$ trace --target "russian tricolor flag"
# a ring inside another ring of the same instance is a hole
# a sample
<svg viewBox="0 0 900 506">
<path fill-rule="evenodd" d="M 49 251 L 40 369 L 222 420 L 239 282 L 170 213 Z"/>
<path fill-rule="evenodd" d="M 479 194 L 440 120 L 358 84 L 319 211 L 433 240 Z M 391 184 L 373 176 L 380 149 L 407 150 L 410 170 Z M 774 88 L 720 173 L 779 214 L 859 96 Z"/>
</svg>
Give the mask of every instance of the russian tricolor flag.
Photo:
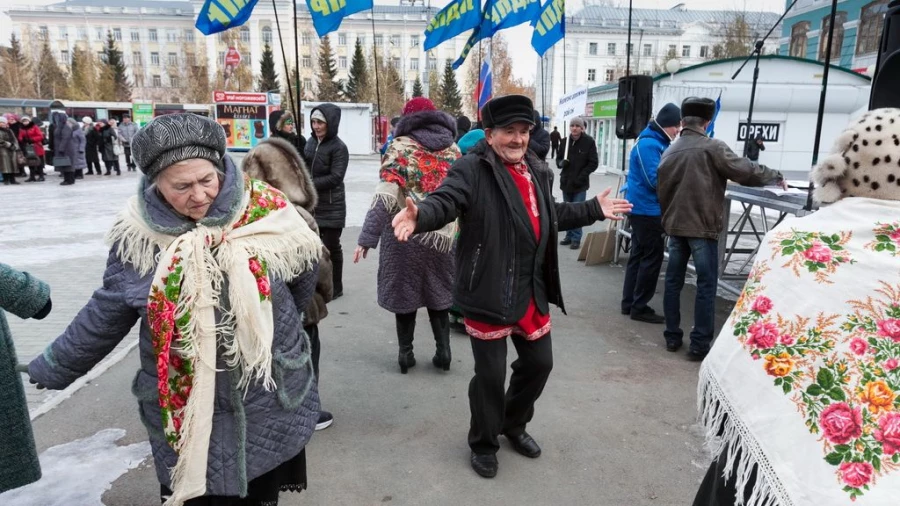
<svg viewBox="0 0 900 506">
<path fill-rule="evenodd" d="M 492 98 L 492 74 L 489 54 L 482 64 L 479 76 L 479 82 L 475 90 L 473 98 L 477 105 L 479 120 L 481 117 L 481 110 L 485 103 Z"/>
</svg>

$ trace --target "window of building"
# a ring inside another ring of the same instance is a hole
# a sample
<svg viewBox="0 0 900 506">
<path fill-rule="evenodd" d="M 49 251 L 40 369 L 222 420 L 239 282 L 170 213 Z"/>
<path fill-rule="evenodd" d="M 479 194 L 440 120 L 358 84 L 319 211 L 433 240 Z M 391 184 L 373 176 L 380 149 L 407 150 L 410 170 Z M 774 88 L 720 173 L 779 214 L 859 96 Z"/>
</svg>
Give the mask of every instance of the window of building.
<svg viewBox="0 0 900 506">
<path fill-rule="evenodd" d="M 58 29 L 59 37 L 59 39 L 63 40 L 68 38 L 68 27 L 64 26 L 60 26 Z"/>
<path fill-rule="evenodd" d="M 140 40 L 140 33 L 139 29 L 133 27 L 130 31 L 130 40 L 133 42 L 139 42 Z"/>
<path fill-rule="evenodd" d="M 410 70 L 419 70 L 419 59 L 417 58 L 411 58 L 410 61 Z"/>
<path fill-rule="evenodd" d="M 311 66 L 311 57 L 308 55 L 303 55 L 301 61 L 301 66 L 304 68 L 310 68 Z"/>
<path fill-rule="evenodd" d="M 148 32 L 148 37 L 149 41 L 154 42 L 158 41 L 158 36 L 157 29 L 149 29 Z"/>
<path fill-rule="evenodd" d="M 87 27 L 78 27 L 78 38 L 81 40 L 87 40 L 89 39 Z"/>
<path fill-rule="evenodd" d="M 132 52 L 132 63 L 135 65 L 142 65 L 142 53 L 138 51 L 134 51 L 136 52 Z"/>
<path fill-rule="evenodd" d="M 359 43 L 362 47 L 365 47 L 366 43 L 366 39 L 364 35 L 359 35 L 358 34 L 357 39 Z"/>
<path fill-rule="evenodd" d="M 303 89 L 309 91 L 313 90 L 312 89 L 312 79 L 308 78 L 304 78 L 303 81 Z"/>
<path fill-rule="evenodd" d="M 134 73 L 133 75 L 133 79 L 134 85 L 136 88 L 140 88 L 144 87 L 144 77 L 142 74 Z"/>
<path fill-rule="evenodd" d="M 69 51 L 67 50 L 61 50 L 60 53 L 60 62 L 65 65 L 68 65 L 70 62 L 69 55 Z"/>
<path fill-rule="evenodd" d="M 861 9 L 860 21 L 857 33 L 857 38 L 856 55 L 861 55 L 871 53 L 876 51 L 880 43 L 881 32 L 888 3 L 888 0 L 877 0 L 868 4 Z"/>
<path fill-rule="evenodd" d="M 643 47 L 643 56 L 648 57 L 652 55 L 652 44 L 644 44 Z"/>
<path fill-rule="evenodd" d="M 667 56 L 673 58 L 677 57 L 677 46 L 674 44 L 672 44 L 668 46 Z"/>
<path fill-rule="evenodd" d="M 106 36 L 106 33 L 102 27 L 95 27 L 95 40 L 101 41 L 105 40 Z"/>
<path fill-rule="evenodd" d="M 627 51 L 628 55 L 633 56 L 634 54 L 634 45 L 632 44 L 627 44 Z"/>
<path fill-rule="evenodd" d="M 400 47 L 400 36 L 398 35 L 390 35 L 389 42 L 391 46 L 396 47 Z"/>
<path fill-rule="evenodd" d="M 342 56 L 338 57 L 338 64 L 339 68 L 344 69 L 348 68 L 348 60 L 346 56 Z"/>
<path fill-rule="evenodd" d="M 249 27 L 245 26 L 243 26 L 240 30 L 240 38 L 241 42 L 248 43 L 250 42 L 250 31 Z"/>
<path fill-rule="evenodd" d="M 306 32 L 302 34 L 301 41 L 302 44 L 307 46 L 311 44 L 311 38 L 310 33 Z"/>
<path fill-rule="evenodd" d="M 589 55 L 597 55 L 598 53 L 598 43 L 594 42 L 590 42 L 592 43 L 589 43 Z"/>
<path fill-rule="evenodd" d="M 271 45 L 272 44 L 273 36 L 271 27 L 266 26 L 262 28 L 261 34 L 263 43 Z"/>
<path fill-rule="evenodd" d="M 159 53 L 157 52 L 151 52 L 150 55 L 150 61 L 151 65 L 156 66 L 158 66 L 160 63 Z"/>
<path fill-rule="evenodd" d="M 395 57 L 391 58 L 391 64 L 394 69 L 400 70 L 401 68 L 401 62 L 399 57 Z"/>
<path fill-rule="evenodd" d="M 700 57 L 703 58 L 708 58 L 709 56 L 709 46 L 700 46 Z"/>
<path fill-rule="evenodd" d="M 194 42 L 195 40 L 195 35 L 193 29 L 185 29 L 183 33 L 185 43 L 186 42 Z"/>
<path fill-rule="evenodd" d="M 40 26 L 38 30 L 39 32 L 37 37 L 41 40 L 48 40 L 49 36 L 48 32 L 48 28 L 45 26 Z"/>
<path fill-rule="evenodd" d="M 616 43 L 608 43 L 607 46 L 607 55 L 612 56 L 616 55 Z"/>
<path fill-rule="evenodd" d="M 121 28 L 113 28 L 112 32 L 113 36 L 116 41 L 122 41 L 122 33 Z"/>
<path fill-rule="evenodd" d="M 420 43 L 419 35 L 411 35 L 410 38 L 410 46 L 413 47 L 418 47 Z"/>
<path fill-rule="evenodd" d="M 606 82 L 610 82 L 614 81 L 615 73 L 614 69 L 606 69 L 605 74 L 605 80 Z"/>
<path fill-rule="evenodd" d="M 587 81 L 590 82 L 595 82 L 596 80 L 596 69 L 588 69 L 587 74 Z"/>
<path fill-rule="evenodd" d="M 810 21 L 803 21 L 793 25 L 791 29 L 790 48 L 790 56 L 802 58 L 806 58 L 807 51 L 808 33 L 810 29 Z"/>
<path fill-rule="evenodd" d="M 190 67 L 196 66 L 197 62 L 195 53 L 187 53 L 185 57 L 185 62 L 187 66 L 192 66 Z"/>
<path fill-rule="evenodd" d="M 376 34 L 374 37 L 374 42 L 375 46 L 382 46 L 384 42 L 383 35 L 381 34 Z"/>
<path fill-rule="evenodd" d="M 428 70 L 433 70 L 431 71 L 437 70 L 437 59 L 435 58 L 429 57 L 427 63 Z"/>
<path fill-rule="evenodd" d="M 168 52 L 168 57 L 167 61 L 169 66 L 177 66 L 178 64 L 178 58 L 177 53 L 171 52 L 169 54 Z"/>
<path fill-rule="evenodd" d="M 682 57 L 686 58 L 690 58 L 691 56 L 691 46 L 689 45 L 686 45 L 682 46 L 682 54 L 681 52 Z"/>
<path fill-rule="evenodd" d="M 840 59 L 841 54 L 841 47 L 843 43 L 844 33 L 844 24 L 847 20 L 847 12 L 836 12 L 834 31 L 832 35 L 833 39 L 830 60 Z M 830 29 L 830 14 L 822 19 L 822 24 L 821 33 L 819 39 L 819 46 L 818 57 L 819 61 L 825 61 L 828 39 L 828 33 Z"/>
<path fill-rule="evenodd" d="M 162 83 L 161 76 L 159 75 L 153 75 L 152 78 L 152 86 L 157 88 L 162 87 Z"/>
<path fill-rule="evenodd" d="M 179 88 L 180 86 L 180 81 L 178 77 L 173 75 L 174 76 L 169 76 L 169 83 L 170 87 L 175 88 Z"/>
<path fill-rule="evenodd" d="M 339 33 L 338 36 L 338 45 L 342 46 L 346 46 L 347 44 L 347 35 L 344 33 Z"/>
<path fill-rule="evenodd" d="M 222 63 L 224 65 L 225 52 L 224 51 L 220 51 L 218 54 L 218 58 L 217 61 Z"/>
<path fill-rule="evenodd" d="M 171 29 L 166 31 L 166 38 L 167 42 L 177 42 L 179 33 L 177 30 Z"/>
</svg>

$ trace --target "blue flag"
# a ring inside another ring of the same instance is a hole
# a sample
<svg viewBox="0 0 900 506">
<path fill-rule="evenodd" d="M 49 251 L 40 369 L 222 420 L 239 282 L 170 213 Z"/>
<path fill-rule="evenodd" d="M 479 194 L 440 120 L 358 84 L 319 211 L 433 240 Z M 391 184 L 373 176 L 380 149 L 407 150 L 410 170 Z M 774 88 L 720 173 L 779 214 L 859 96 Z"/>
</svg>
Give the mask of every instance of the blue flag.
<svg viewBox="0 0 900 506">
<path fill-rule="evenodd" d="M 538 55 L 542 57 L 555 43 L 562 39 L 565 33 L 565 0 L 547 0 L 539 15 L 533 22 L 534 30 L 531 43 Z"/>
<path fill-rule="evenodd" d="M 306 0 L 312 19 L 315 30 L 320 38 L 338 29 L 344 17 L 356 13 L 373 8 L 373 0 Z"/>
<path fill-rule="evenodd" d="M 490 38 L 498 31 L 516 26 L 525 23 L 531 23 L 541 12 L 540 0 L 487 0 L 484 7 L 484 13 L 481 32 L 485 38 Z"/>
<path fill-rule="evenodd" d="M 457 70 L 465 61 L 468 55 L 471 50 L 483 37 L 480 36 L 480 27 L 476 27 L 467 41 L 459 57 L 452 65 L 453 70 Z"/>
<path fill-rule="evenodd" d="M 721 96 L 720 94 L 716 101 L 715 106 L 715 110 L 713 119 L 710 122 L 707 128 L 706 132 L 710 138 L 714 138 L 715 128 L 715 122 L 721 108 Z"/>
<path fill-rule="evenodd" d="M 248 20 L 258 0 L 206 0 L 199 13 L 195 25 L 198 30 L 205 35 L 212 35 L 243 24 Z"/>
<path fill-rule="evenodd" d="M 426 28 L 423 49 L 427 51 L 446 41 L 451 39 L 466 31 L 477 27 L 481 21 L 480 3 L 475 0 L 454 0 L 444 8 L 437 13 Z"/>
</svg>

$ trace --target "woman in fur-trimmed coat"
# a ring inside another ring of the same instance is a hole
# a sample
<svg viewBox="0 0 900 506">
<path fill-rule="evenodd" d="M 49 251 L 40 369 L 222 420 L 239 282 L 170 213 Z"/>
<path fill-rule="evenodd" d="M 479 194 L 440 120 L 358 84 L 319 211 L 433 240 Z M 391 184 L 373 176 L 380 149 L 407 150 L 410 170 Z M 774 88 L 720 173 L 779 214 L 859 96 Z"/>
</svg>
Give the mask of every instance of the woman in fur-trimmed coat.
<svg viewBox="0 0 900 506">
<path fill-rule="evenodd" d="M 395 314 L 399 347 L 398 361 L 402 374 L 415 364 L 413 344 L 417 309 L 427 308 L 436 346 L 433 364 L 440 369 L 449 370 L 451 359 L 449 340 L 449 309 L 452 304 L 452 292 L 454 273 L 454 260 L 451 252 L 456 234 L 455 223 L 440 230 L 417 235 L 409 242 L 401 243 L 395 238 L 391 224 L 392 217 L 405 206 L 406 197 L 419 202 L 440 186 L 451 166 L 461 155 L 455 143 L 457 121 L 448 114 L 436 110 L 432 101 L 418 96 L 407 103 L 382 163 L 379 184 L 359 238 L 354 257 L 356 263 L 381 241 L 382 247 L 379 257 L 378 282 L 378 302 L 381 307 Z"/>
<path fill-rule="evenodd" d="M 318 200 L 318 196 L 307 167 L 290 141 L 280 138 L 269 138 L 259 144 L 250 151 L 243 161 L 243 170 L 252 178 L 262 180 L 282 191 L 315 233 L 319 232 L 314 216 L 314 211 Z M 304 312 L 304 329 L 310 339 L 314 373 L 319 380 L 319 360 L 321 347 L 318 329 L 318 323 L 328 315 L 326 304 L 332 300 L 333 294 L 332 266 L 329 252 L 323 244 L 319 261 L 318 279 L 312 299 Z M 327 428 L 333 420 L 331 413 L 320 409 L 316 430 Z"/>
</svg>

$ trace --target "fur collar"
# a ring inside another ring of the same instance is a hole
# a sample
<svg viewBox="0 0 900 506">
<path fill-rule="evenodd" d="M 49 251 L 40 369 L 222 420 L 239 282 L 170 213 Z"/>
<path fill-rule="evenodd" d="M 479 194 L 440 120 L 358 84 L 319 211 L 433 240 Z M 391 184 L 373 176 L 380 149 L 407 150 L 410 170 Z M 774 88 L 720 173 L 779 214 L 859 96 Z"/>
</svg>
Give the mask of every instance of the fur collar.
<svg viewBox="0 0 900 506">
<path fill-rule="evenodd" d="M 291 203 L 304 209 L 310 213 L 314 212 L 318 197 L 307 167 L 293 146 L 288 141 L 278 138 L 269 138 L 252 149 L 244 159 L 242 169 L 252 178 L 264 181 L 283 192 L 288 198 Z"/>
</svg>

